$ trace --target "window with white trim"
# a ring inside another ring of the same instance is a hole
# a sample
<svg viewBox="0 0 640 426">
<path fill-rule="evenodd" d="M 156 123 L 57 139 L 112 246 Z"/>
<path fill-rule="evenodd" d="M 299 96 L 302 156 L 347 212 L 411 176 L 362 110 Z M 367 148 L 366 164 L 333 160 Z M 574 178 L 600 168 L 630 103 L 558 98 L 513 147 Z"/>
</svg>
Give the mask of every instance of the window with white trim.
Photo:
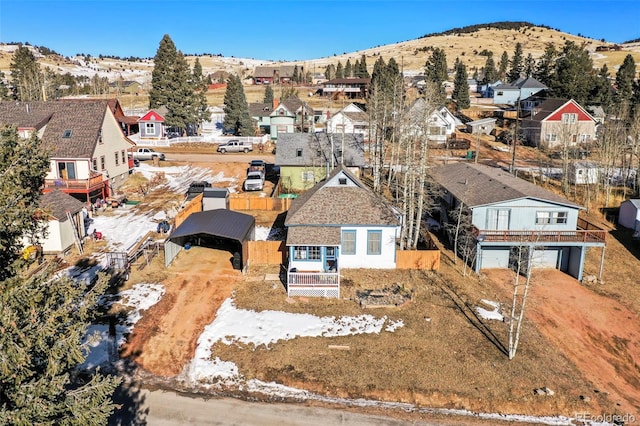
<svg viewBox="0 0 640 426">
<path fill-rule="evenodd" d="M 557 135 L 555 134 L 553 134 L 549 133 L 551 134 L 546 134 L 546 136 L 545 138 L 547 142 L 556 142 L 557 140 Z"/>
<path fill-rule="evenodd" d="M 575 113 L 563 113 L 561 119 L 563 124 L 575 124 L 577 121 L 578 115 Z"/>
<path fill-rule="evenodd" d="M 536 214 L 536 225 L 559 224 L 566 224 L 568 219 L 568 212 L 564 211 L 537 211 Z"/>
<path fill-rule="evenodd" d="M 294 246 L 294 260 L 320 260 L 321 256 L 320 255 L 320 247 L 316 246 Z"/>
<path fill-rule="evenodd" d="M 156 133 L 155 127 L 155 123 L 145 123 L 145 134 L 147 135 Z"/>
</svg>

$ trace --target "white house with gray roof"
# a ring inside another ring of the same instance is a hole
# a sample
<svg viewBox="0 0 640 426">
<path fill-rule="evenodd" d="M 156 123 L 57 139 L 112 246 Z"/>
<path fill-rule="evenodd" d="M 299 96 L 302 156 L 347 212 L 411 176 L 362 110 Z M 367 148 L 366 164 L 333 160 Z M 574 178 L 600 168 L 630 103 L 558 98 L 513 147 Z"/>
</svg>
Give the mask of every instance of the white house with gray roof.
<svg viewBox="0 0 640 426">
<path fill-rule="evenodd" d="M 513 266 L 513 253 L 520 248 L 527 251 L 529 264 L 534 268 L 558 268 L 581 281 L 586 250 L 591 247 L 601 247 L 604 259 L 604 252 L 606 232 L 580 218 L 578 212 L 584 208 L 552 192 L 512 175 L 504 170 L 479 164 L 455 163 L 432 168 L 432 175 L 443 190 L 441 220 L 456 225 L 450 213 L 462 210 L 470 213 L 470 225 L 473 235 L 473 260 L 476 272 L 489 268 L 508 268 Z"/>
<path fill-rule="evenodd" d="M 494 104 L 511 105 L 515 105 L 518 99 L 523 100 L 543 90 L 549 89 L 548 87 L 534 78 L 532 77 L 522 77 L 511 83 L 505 83 L 496 85 L 492 88 L 493 94 Z"/>
<path fill-rule="evenodd" d="M 401 215 L 393 207 L 363 184 L 344 167 L 338 167 L 325 179 L 294 200 L 286 216 L 285 223 L 287 234 L 286 244 L 289 252 L 287 287 L 289 296 L 309 296 L 340 297 L 340 269 L 345 268 L 363 268 L 396 269 L 396 242 L 400 235 L 401 223 Z"/>
</svg>

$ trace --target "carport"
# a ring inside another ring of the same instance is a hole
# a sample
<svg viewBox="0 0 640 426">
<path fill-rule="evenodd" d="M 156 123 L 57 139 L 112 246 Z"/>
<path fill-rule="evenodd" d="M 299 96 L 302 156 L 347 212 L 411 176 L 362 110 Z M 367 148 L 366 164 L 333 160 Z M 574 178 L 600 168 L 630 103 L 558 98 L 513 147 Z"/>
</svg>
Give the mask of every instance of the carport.
<svg viewBox="0 0 640 426">
<path fill-rule="evenodd" d="M 248 253 L 248 242 L 255 239 L 255 218 L 249 215 L 225 209 L 217 209 L 190 214 L 183 223 L 172 232 L 165 242 L 164 250 L 165 254 L 165 266 L 168 267 L 180 251 L 195 246 L 199 246 L 230 251 L 234 255 L 233 268 L 242 270 L 249 264 Z"/>
</svg>

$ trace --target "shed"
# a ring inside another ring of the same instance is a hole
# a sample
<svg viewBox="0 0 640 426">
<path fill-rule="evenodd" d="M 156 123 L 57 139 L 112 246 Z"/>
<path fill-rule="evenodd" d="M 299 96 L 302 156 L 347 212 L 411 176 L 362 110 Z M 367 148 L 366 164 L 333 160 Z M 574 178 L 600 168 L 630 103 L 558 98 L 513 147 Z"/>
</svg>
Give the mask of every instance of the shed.
<svg viewBox="0 0 640 426">
<path fill-rule="evenodd" d="M 487 135 L 491 133 L 495 127 L 496 122 L 496 118 L 486 118 L 477 120 L 466 123 L 466 128 L 468 133 L 475 134 L 482 134 Z"/>
<path fill-rule="evenodd" d="M 630 199 L 625 201 L 620 204 L 618 220 L 618 224 L 635 231 L 640 231 L 640 199 Z"/>
<path fill-rule="evenodd" d="M 226 188 L 211 188 L 204 188 L 202 203 L 202 210 L 205 211 L 219 209 L 229 209 L 229 190 Z"/>
<path fill-rule="evenodd" d="M 595 184 L 599 181 L 600 175 L 600 168 L 598 164 L 594 162 L 584 161 L 578 161 L 576 162 L 570 162 L 568 170 L 569 176 L 568 176 L 570 184 L 585 185 L 590 185 Z"/>
<path fill-rule="evenodd" d="M 255 220 L 253 216 L 225 209 L 217 209 L 190 214 L 185 221 L 172 232 L 165 242 L 165 266 L 169 266 L 180 251 L 184 249 L 188 249 L 192 246 L 198 246 L 228 251 L 233 254 L 233 268 L 242 270 L 249 264 L 248 253 L 248 242 L 255 239 Z"/>
</svg>

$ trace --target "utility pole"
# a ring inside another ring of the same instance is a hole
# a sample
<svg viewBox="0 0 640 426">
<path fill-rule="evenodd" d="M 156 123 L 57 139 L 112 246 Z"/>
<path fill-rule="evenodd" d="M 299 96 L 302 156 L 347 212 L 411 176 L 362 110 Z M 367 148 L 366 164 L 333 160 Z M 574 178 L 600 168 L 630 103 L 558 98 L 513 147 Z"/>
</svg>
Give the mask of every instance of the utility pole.
<svg viewBox="0 0 640 426">
<path fill-rule="evenodd" d="M 518 97 L 516 103 L 517 107 L 516 108 L 516 119 L 514 128 L 514 132 L 512 140 L 513 147 L 512 148 L 512 158 L 510 168 L 510 172 L 516 177 L 516 149 L 518 142 L 518 127 L 520 108 L 520 97 Z"/>
</svg>

